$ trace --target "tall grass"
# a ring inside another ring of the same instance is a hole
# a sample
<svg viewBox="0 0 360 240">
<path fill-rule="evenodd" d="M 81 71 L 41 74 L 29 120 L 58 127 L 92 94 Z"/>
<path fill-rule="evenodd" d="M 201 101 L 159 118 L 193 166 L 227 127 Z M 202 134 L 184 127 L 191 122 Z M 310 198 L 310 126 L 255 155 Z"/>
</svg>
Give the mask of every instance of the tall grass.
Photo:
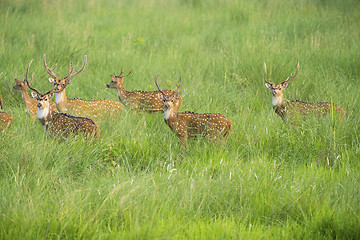
<svg viewBox="0 0 360 240">
<path fill-rule="evenodd" d="M 360 5 L 358 1 L 234 1 L 230 0 L 128 1 L 84 1 L 2 0 L 0 4 L 0 91 L 5 103 L 5 111 L 12 113 L 16 119 L 8 134 L 0 134 L 0 239 L 74 238 L 95 239 L 123 238 L 138 239 L 240 239 L 296 239 L 323 238 L 360 239 L 360 170 L 359 166 L 360 152 L 359 81 L 360 67 Z M 34 123 L 26 116 L 20 93 L 13 90 L 14 78 L 23 79 L 29 62 L 34 59 L 30 72 L 34 75 L 34 87 L 46 92 L 52 87 L 41 63 L 44 52 L 49 66 L 57 65 L 56 74 L 66 75 L 69 62 L 80 67 L 84 55 L 88 54 L 88 64 L 84 72 L 75 78 L 67 88 L 67 96 L 86 99 L 117 98 L 115 91 L 106 89 L 110 74 L 135 70 L 124 80 L 125 87 L 130 90 L 155 90 L 154 78 L 159 73 L 159 82 L 163 88 L 175 88 L 181 75 L 183 81 L 180 92 L 184 99 L 181 111 L 219 112 L 231 120 L 234 126 L 225 149 L 203 139 L 191 141 L 186 150 L 164 122 L 162 115 L 135 114 L 126 109 L 117 120 L 108 119 L 100 123 L 101 137 L 95 144 L 82 139 L 56 140 L 48 136 L 38 121 Z M 284 93 L 286 98 L 308 101 L 331 101 L 347 108 L 343 121 L 330 116 L 320 120 L 311 117 L 295 124 L 284 124 L 271 108 L 271 93 L 263 86 L 264 62 L 268 65 L 268 79 L 274 82 L 284 81 L 301 63 L 298 75 Z"/>
</svg>

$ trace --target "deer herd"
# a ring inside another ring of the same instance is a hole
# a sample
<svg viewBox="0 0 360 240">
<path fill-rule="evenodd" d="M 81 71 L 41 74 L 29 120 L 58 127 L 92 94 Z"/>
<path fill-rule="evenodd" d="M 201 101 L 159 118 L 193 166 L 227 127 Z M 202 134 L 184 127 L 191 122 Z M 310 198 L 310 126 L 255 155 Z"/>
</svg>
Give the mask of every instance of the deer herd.
<svg viewBox="0 0 360 240">
<path fill-rule="evenodd" d="M 12 89 L 21 91 L 22 96 L 25 106 L 25 111 L 34 120 L 38 118 L 40 123 L 51 136 L 66 138 L 70 135 L 76 136 L 81 135 L 87 138 L 96 139 L 100 137 L 100 129 L 98 125 L 105 117 L 118 115 L 122 112 L 123 106 L 134 111 L 144 111 L 150 113 L 163 113 L 165 122 L 181 141 L 183 145 L 187 146 L 187 140 L 199 137 L 205 137 L 214 142 L 221 142 L 224 147 L 232 128 L 232 122 L 219 113 L 209 113 L 179 112 L 183 99 L 178 92 L 181 85 L 181 78 L 175 91 L 161 89 L 158 83 L 158 75 L 155 81 L 158 91 L 127 91 L 124 86 L 124 78 L 132 73 L 132 69 L 128 74 L 111 75 L 111 82 L 105 87 L 116 89 L 119 102 L 108 99 L 94 100 L 83 100 L 79 98 L 67 98 L 65 89 L 72 79 L 81 73 L 85 68 L 87 61 L 87 56 L 84 57 L 83 67 L 79 70 L 70 63 L 68 73 L 62 79 L 54 72 L 57 65 L 50 69 L 46 63 L 46 57 L 44 53 L 42 62 L 46 71 L 50 76 L 49 81 L 55 87 L 43 94 L 37 89 L 33 87 L 33 75 L 29 83 L 29 72 L 32 61 L 28 65 L 24 81 L 15 79 L 16 84 Z M 342 119 L 346 111 L 343 107 L 327 102 L 306 102 L 295 100 L 286 100 L 282 93 L 295 78 L 299 69 L 298 63 L 296 73 L 284 81 L 277 84 L 267 81 L 267 73 L 266 64 L 264 64 L 265 72 L 265 86 L 273 92 L 272 104 L 276 114 L 280 116 L 284 122 L 291 120 L 298 116 L 314 115 L 319 116 L 339 113 Z M 10 113 L 0 112 L 0 129 L 5 132 L 15 120 Z M 3 101 L 0 94 L 0 108 L 3 109 Z M 27 89 L 33 90 L 30 97 Z M 55 94 L 55 103 L 51 100 Z"/>
</svg>

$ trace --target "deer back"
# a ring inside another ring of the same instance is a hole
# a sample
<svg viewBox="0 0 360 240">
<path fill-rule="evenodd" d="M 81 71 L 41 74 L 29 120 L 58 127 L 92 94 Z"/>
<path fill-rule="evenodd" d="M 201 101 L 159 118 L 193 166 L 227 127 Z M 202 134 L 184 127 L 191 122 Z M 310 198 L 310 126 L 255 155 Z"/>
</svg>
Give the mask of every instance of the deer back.
<svg viewBox="0 0 360 240">
<path fill-rule="evenodd" d="M 98 121 L 104 118 L 109 115 L 113 115 L 118 114 L 122 112 L 122 104 L 118 102 L 109 99 L 93 100 L 83 100 L 78 98 L 74 98 L 72 99 L 68 99 L 67 110 L 66 112 L 72 115 L 84 117 L 88 117 L 94 120 L 94 121 Z"/>
<path fill-rule="evenodd" d="M 0 112 L 0 128 L 1 130 L 5 130 L 8 129 L 13 122 L 14 121 L 14 117 L 10 114 L 5 112 Z M 3 102 L 1 94 L 0 95 L 0 109 L 3 109 Z"/>
<path fill-rule="evenodd" d="M 134 110 L 141 110 L 153 113 L 163 112 L 164 108 L 164 104 L 161 98 L 161 94 L 160 91 L 134 91 L 129 93 L 129 96 L 126 101 L 126 106 Z M 174 98 L 174 107 L 173 107 L 175 111 L 178 111 L 182 104 L 182 97 L 179 93 L 175 93 Z M 168 95 L 170 95 L 175 92 L 168 90 L 164 90 L 163 92 Z"/>
<path fill-rule="evenodd" d="M 288 109 L 290 115 L 292 110 L 293 111 L 299 112 L 302 116 L 310 115 L 308 114 L 314 114 L 320 116 L 324 116 L 332 112 L 332 111 L 335 112 L 340 113 L 342 117 L 343 117 L 346 111 L 346 109 L 342 107 L 332 103 L 328 102 L 305 102 L 297 100 L 292 100 L 294 101 L 288 101 L 289 106 L 290 104 L 289 111 Z"/>
<path fill-rule="evenodd" d="M 9 128 L 13 122 L 14 121 L 14 117 L 10 114 L 5 112 L 0 112 L 0 128 L 1 130 L 5 130 Z"/>
<path fill-rule="evenodd" d="M 56 135 L 60 135 L 65 138 L 69 136 L 70 134 L 75 135 L 82 134 L 86 137 L 93 136 L 91 137 L 99 138 L 100 134 L 100 129 L 97 124 L 92 121 L 91 119 L 83 117 L 77 117 L 69 115 L 65 113 L 53 113 L 52 118 L 48 121 L 47 130 L 51 136 Z"/>
<path fill-rule="evenodd" d="M 219 138 L 227 138 L 232 128 L 232 125 L 230 121 L 222 115 L 217 113 L 206 113 L 202 114 L 190 112 L 178 112 L 176 118 L 177 119 L 168 119 L 167 123 L 176 133 L 179 136 L 186 135 L 188 139 L 195 138 L 199 136 L 207 137 L 212 140 Z"/>
</svg>

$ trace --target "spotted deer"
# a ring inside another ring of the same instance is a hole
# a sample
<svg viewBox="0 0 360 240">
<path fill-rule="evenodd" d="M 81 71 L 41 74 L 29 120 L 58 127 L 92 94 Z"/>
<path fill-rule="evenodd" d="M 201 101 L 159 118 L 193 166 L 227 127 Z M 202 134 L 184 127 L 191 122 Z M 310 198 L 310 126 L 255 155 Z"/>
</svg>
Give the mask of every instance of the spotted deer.
<svg viewBox="0 0 360 240">
<path fill-rule="evenodd" d="M 163 112 L 163 102 L 159 94 L 159 91 L 132 91 L 130 92 L 126 90 L 123 83 L 124 81 L 124 77 L 128 76 L 132 71 L 132 69 L 128 74 L 124 75 L 122 71 L 118 76 L 114 74 L 110 76 L 112 80 L 108 85 L 107 83 L 107 88 L 113 88 L 117 90 L 118 97 L 121 103 L 127 107 L 135 111 L 142 110 L 150 113 L 154 113 Z M 175 92 L 174 97 L 174 110 L 178 111 L 181 106 L 182 102 L 182 96 Z M 168 95 L 172 94 L 173 92 L 169 90 L 164 90 L 163 92 Z"/>
<path fill-rule="evenodd" d="M 33 60 L 32 59 L 30 63 L 29 63 L 24 81 L 21 81 L 17 79 L 15 79 L 16 85 L 12 87 L 14 88 L 12 89 L 21 91 L 22 97 L 25 104 L 25 112 L 29 114 L 32 119 L 34 120 L 36 119 L 38 110 L 37 105 L 37 101 L 29 96 L 27 85 L 27 81 L 26 79 L 28 79 L 29 69 Z M 53 111 L 58 112 L 56 105 L 53 101 L 50 101 L 50 109 Z"/>
<path fill-rule="evenodd" d="M 82 134 L 85 138 L 89 137 L 93 138 L 98 139 L 100 135 L 100 129 L 98 125 L 94 121 L 89 118 L 72 116 L 65 113 L 61 113 L 57 112 L 51 110 L 49 102 L 53 95 L 59 91 L 53 89 L 44 94 L 43 94 L 38 90 L 32 87 L 30 83 L 26 79 L 27 85 L 31 90 L 36 91 L 31 93 L 33 98 L 37 99 L 38 115 L 38 119 L 50 136 L 59 136 L 66 139 L 70 135 L 77 135 Z M 69 77 L 70 75 L 70 71 L 71 67 L 69 70 Z"/>
<path fill-rule="evenodd" d="M 6 131 L 11 125 L 14 121 L 14 117 L 10 114 L 5 112 L 0 112 L 0 130 L 2 131 Z M 1 94 L 0 97 L 0 109 L 3 109 L 3 100 Z"/>
<path fill-rule="evenodd" d="M 92 118 L 96 122 L 97 122 L 109 115 L 114 115 L 118 114 L 122 112 L 122 104 L 118 102 L 109 99 L 89 100 L 85 100 L 78 98 L 67 98 L 65 88 L 70 82 L 72 77 L 79 75 L 85 68 L 87 60 L 87 56 L 84 57 L 84 62 L 82 68 L 78 71 L 75 66 L 76 73 L 72 74 L 74 68 L 70 67 L 73 69 L 66 76 L 60 79 L 54 72 L 56 66 L 52 69 L 49 68 L 46 63 L 46 56 L 44 53 L 43 58 L 43 64 L 47 72 L 52 78 L 49 78 L 50 83 L 51 83 L 55 86 L 54 89 L 56 92 L 55 97 L 55 101 L 57 108 L 60 112 L 68 113 L 73 115 Z"/>
<path fill-rule="evenodd" d="M 175 95 L 178 91 L 181 85 L 181 77 L 180 79 L 180 83 L 177 88 L 174 92 L 167 93 L 163 91 L 159 86 L 157 82 L 158 77 L 157 75 L 155 82 L 156 85 L 159 90 L 159 97 L 163 100 L 164 114 L 164 119 L 166 123 L 170 128 L 178 136 L 185 147 L 187 146 L 187 140 L 192 139 L 198 137 L 206 137 L 213 141 L 217 141 L 221 140 L 224 148 L 227 139 L 229 135 L 232 128 L 232 123 L 226 118 L 222 115 L 217 113 L 206 113 L 202 114 L 191 112 L 178 112 L 175 107 Z"/>
<path fill-rule="evenodd" d="M 319 116 L 324 116 L 330 113 L 340 113 L 342 118 L 345 116 L 346 109 L 342 107 L 329 102 L 307 102 L 296 100 L 286 100 L 283 95 L 283 92 L 287 87 L 295 78 L 298 72 L 299 66 L 298 62 L 296 72 L 293 76 L 291 73 L 291 78 L 289 82 L 288 80 L 289 78 L 279 84 L 275 84 L 271 82 L 267 81 L 267 73 L 266 64 L 264 64 L 265 72 L 265 77 L 264 75 L 265 82 L 265 86 L 272 91 L 273 96 L 272 101 L 273 108 L 275 111 L 283 120 L 285 122 L 291 118 L 295 117 L 296 115 L 301 116 L 306 116 L 312 114 Z"/>
</svg>

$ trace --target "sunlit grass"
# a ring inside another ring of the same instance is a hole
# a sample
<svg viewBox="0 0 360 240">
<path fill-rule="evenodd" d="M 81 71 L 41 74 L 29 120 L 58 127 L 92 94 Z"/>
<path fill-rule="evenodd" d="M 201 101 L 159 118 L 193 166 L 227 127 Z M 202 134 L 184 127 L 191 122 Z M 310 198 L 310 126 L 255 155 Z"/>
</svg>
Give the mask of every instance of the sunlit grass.
<svg viewBox="0 0 360 240">
<path fill-rule="evenodd" d="M 356 239 L 360 237 L 359 179 L 360 137 L 359 96 L 359 22 L 360 4 L 355 1 L 255 1 L 202 1 L 198 0 L 160 1 L 50 1 L 35 0 L 31 1 L 1 1 L 0 6 L 0 91 L 5 103 L 5 111 L 12 113 L 16 119 L 8 134 L 0 134 L 0 239 L 74 238 L 95 239 L 123 238 L 130 239 L 249 239 L 312 239 L 323 238 Z M 41 61 L 45 52 L 49 67 L 58 64 L 55 72 L 61 77 L 67 74 L 69 62 L 81 67 L 84 55 L 89 55 L 85 71 L 73 79 L 67 89 L 67 97 L 88 99 L 117 98 L 116 91 L 106 88 L 112 74 L 134 70 L 123 82 L 127 90 L 157 90 L 154 81 L 157 73 L 164 89 L 175 89 L 181 76 L 182 83 L 179 93 L 185 98 L 180 111 L 219 112 L 232 121 L 233 127 L 225 149 L 204 139 L 191 140 L 186 149 L 165 123 L 161 114 L 134 113 L 127 109 L 115 120 L 107 119 L 100 123 L 101 137 L 95 142 L 72 138 L 62 141 L 51 138 L 37 120 L 34 124 L 26 115 L 20 93 L 13 90 L 14 78 L 24 79 L 28 62 L 34 58 L 30 74 L 34 74 L 33 86 L 47 92 L 52 87 Z M 268 80 L 278 83 L 295 71 L 297 62 L 301 64 L 298 75 L 284 93 L 286 99 L 309 101 L 331 101 L 348 109 L 344 119 L 331 116 L 321 119 L 311 117 L 286 124 L 274 113 L 271 103 L 271 93 L 264 85 L 264 61 L 268 67 Z"/>
</svg>

